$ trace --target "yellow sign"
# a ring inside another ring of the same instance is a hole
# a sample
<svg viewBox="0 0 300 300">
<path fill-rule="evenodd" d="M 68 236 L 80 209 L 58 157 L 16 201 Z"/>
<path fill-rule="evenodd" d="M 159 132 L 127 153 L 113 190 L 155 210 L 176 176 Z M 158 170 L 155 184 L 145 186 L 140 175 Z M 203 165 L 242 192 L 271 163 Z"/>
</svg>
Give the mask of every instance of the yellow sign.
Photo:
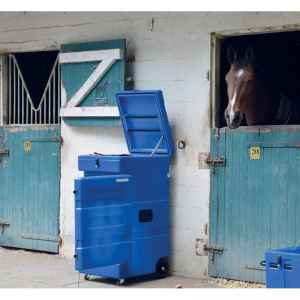
<svg viewBox="0 0 300 300">
<path fill-rule="evenodd" d="M 29 153 L 31 150 L 32 146 L 32 142 L 31 141 L 28 141 L 24 142 L 24 152 Z"/>
<path fill-rule="evenodd" d="M 251 161 L 252 160 L 259 160 L 261 155 L 261 151 L 260 147 L 256 147 L 258 146 L 254 147 L 251 147 L 249 151 Z"/>
</svg>

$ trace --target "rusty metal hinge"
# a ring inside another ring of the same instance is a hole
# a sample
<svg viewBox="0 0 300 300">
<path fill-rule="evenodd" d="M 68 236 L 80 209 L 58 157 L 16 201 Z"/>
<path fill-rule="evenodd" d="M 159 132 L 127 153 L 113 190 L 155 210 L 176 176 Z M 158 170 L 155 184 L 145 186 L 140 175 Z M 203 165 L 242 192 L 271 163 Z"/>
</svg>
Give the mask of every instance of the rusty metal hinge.
<svg viewBox="0 0 300 300">
<path fill-rule="evenodd" d="M 220 128 L 216 128 L 215 134 L 215 138 L 217 139 L 218 142 L 220 139 Z"/>
<path fill-rule="evenodd" d="M 212 172 L 212 174 L 215 174 L 215 168 L 218 167 L 225 167 L 226 162 L 224 157 L 212 158 L 211 155 L 209 155 L 206 160 L 207 165 L 211 168 Z"/>
<path fill-rule="evenodd" d="M 215 168 L 218 167 L 225 167 L 225 158 L 223 157 L 214 158 L 214 159 L 209 155 L 206 160 L 207 165 L 211 168 L 213 176 L 216 172 Z"/>
<path fill-rule="evenodd" d="M 6 149 L 0 148 L 0 155 L 9 155 L 9 149 Z"/>
<path fill-rule="evenodd" d="M 207 159 L 206 158 L 206 162 L 208 165 L 213 167 L 220 166 L 220 167 L 225 166 L 225 159 L 224 157 L 220 157 L 213 159 L 212 159 L 210 155 L 209 155 Z"/>
<path fill-rule="evenodd" d="M 6 221 L 2 219 L 0 219 L 0 234 L 3 234 L 6 226 L 7 226 L 11 225 Z"/>
<path fill-rule="evenodd" d="M 224 249 L 224 248 L 219 246 L 213 245 L 205 245 L 204 248 L 205 251 L 210 252 L 221 254 L 223 253 Z"/>
<path fill-rule="evenodd" d="M 204 245 L 204 250 L 208 252 L 209 254 L 210 252 L 210 258 L 212 263 L 214 263 L 215 259 L 215 255 L 218 254 L 223 254 L 224 248 L 216 245 Z"/>
</svg>

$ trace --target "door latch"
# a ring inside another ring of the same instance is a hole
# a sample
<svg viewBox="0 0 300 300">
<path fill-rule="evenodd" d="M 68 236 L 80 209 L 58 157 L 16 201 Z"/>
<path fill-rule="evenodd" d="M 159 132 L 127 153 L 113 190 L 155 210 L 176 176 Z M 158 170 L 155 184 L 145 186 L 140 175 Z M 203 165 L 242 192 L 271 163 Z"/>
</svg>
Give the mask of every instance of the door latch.
<svg viewBox="0 0 300 300">
<path fill-rule="evenodd" d="M 1 235 L 4 233 L 5 227 L 9 226 L 10 224 L 6 221 L 2 219 L 0 219 L 0 231 Z"/>
</svg>

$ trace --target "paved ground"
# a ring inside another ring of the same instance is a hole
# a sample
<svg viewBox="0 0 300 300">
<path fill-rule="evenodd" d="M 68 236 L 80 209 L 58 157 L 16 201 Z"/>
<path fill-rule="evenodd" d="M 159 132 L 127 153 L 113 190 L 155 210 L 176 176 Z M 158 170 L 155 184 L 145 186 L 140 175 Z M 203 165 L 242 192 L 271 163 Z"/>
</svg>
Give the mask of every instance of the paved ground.
<svg viewBox="0 0 300 300">
<path fill-rule="evenodd" d="M 107 280 L 99 280 L 86 281 L 81 274 L 80 279 L 78 273 L 74 271 L 73 261 L 60 256 L 42 253 L 20 250 L 5 249 L 0 247 L 0 288 L 56 288 L 60 287 L 65 288 L 95 288 L 112 288 L 119 287 L 112 282 Z M 210 279 L 194 279 L 176 276 L 170 276 L 163 279 L 152 279 L 134 280 L 128 283 L 125 287 L 143 288 L 174 288 L 179 285 L 183 288 L 206 288 L 217 287 L 218 285 Z"/>
</svg>

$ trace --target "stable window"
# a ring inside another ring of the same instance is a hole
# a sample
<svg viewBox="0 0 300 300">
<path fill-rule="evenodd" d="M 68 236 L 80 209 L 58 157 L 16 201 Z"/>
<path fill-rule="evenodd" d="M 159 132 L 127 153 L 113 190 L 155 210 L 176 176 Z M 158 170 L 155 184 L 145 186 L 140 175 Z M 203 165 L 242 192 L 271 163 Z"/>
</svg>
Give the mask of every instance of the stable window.
<svg viewBox="0 0 300 300">
<path fill-rule="evenodd" d="M 219 128 L 227 126 L 224 113 L 228 103 L 227 86 L 225 77 L 230 68 L 228 60 L 228 48 L 234 48 L 238 56 L 243 56 L 247 48 L 251 47 L 253 50 L 255 62 L 264 78 L 264 85 L 268 86 L 272 93 L 281 99 L 274 101 L 269 105 L 268 109 L 273 110 L 280 115 L 282 122 L 272 123 L 266 125 L 281 125 L 300 124 L 300 31 L 286 31 L 284 32 L 273 32 L 263 33 L 259 32 L 252 34 L 224 33 L 212 34 L 212 84 L 211 88 L 213 105 L 212 122 L 213 127 Z M 244 118 L 241 125 L 247 125 Z M 257 109 L 261 109 L 258 104 Z"/>
<path fill-rule="evenodd" d="M 7 100 L 6 111 L 6 123 L 9 125 L 35 125 L 58 124 L 60 123 L 59 113 L 60 107 L 60 73 L 58 59 L 58 51 L 45 51 L 41 52 L 31 52 L 10 54 L 5 57 L 5 62 L 7 78 L 7 91 L 6 96 Z"/>
</svg>

